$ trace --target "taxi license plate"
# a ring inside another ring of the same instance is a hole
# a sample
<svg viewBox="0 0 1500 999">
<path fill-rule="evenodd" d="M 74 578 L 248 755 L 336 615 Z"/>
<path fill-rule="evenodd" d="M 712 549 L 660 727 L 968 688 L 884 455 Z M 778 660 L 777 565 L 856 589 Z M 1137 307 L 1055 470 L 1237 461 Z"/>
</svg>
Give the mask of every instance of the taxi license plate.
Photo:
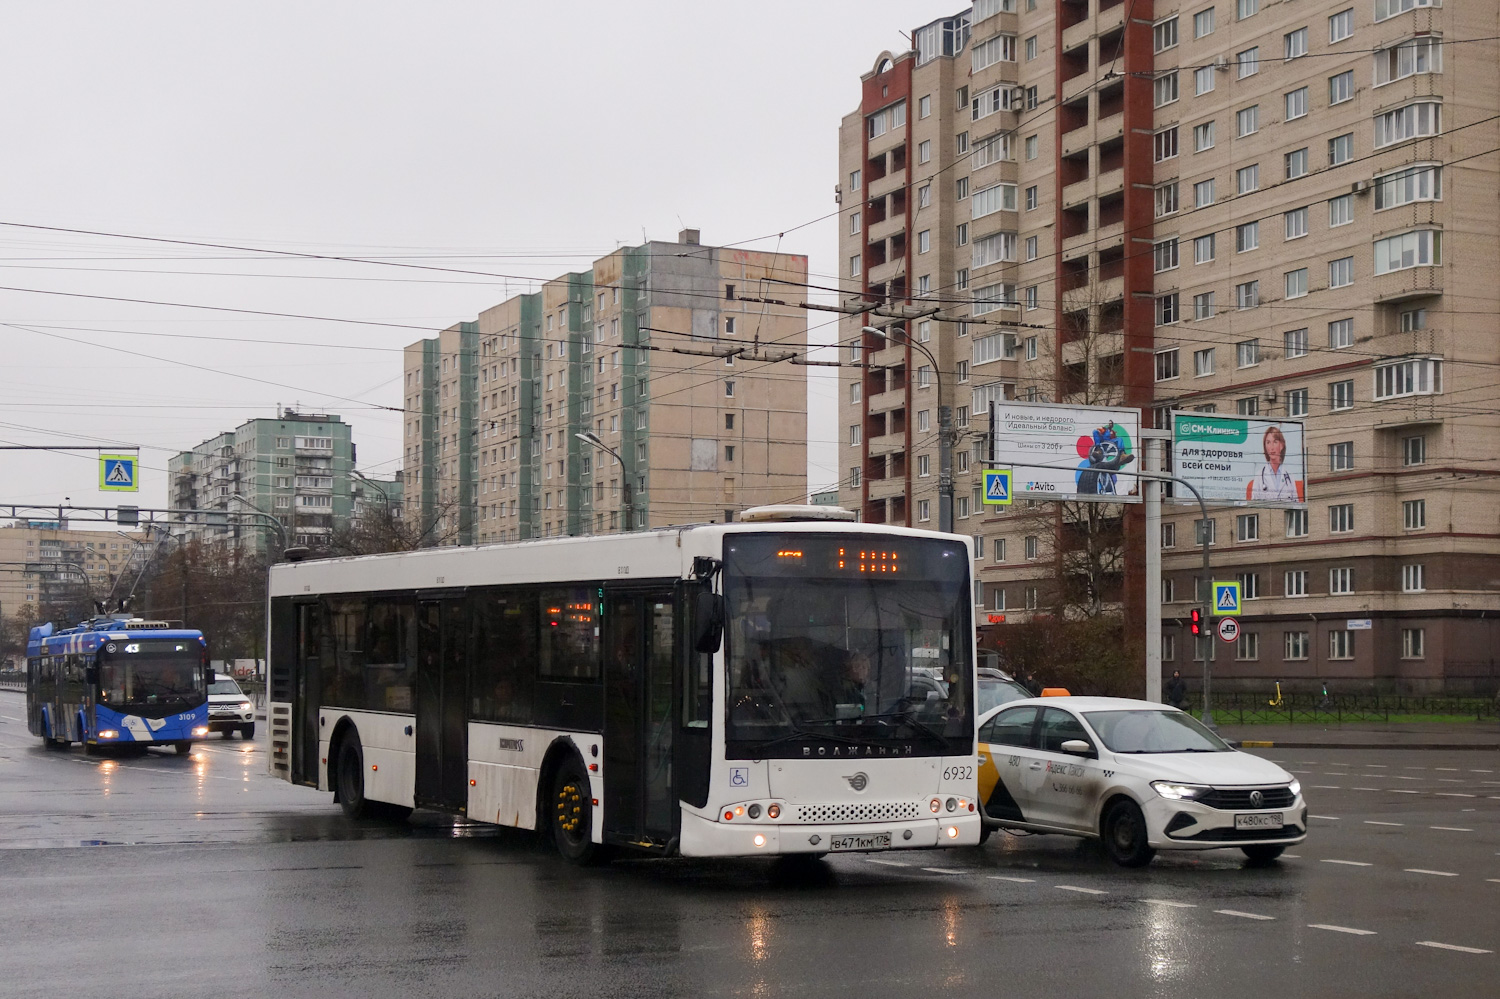
<svg viewBox="0 0 1500 999">
<path fill-rule="evenodd" d="M 891 844 L 891 835 L 888 831 L 883 833 L 839 836 L 830 837 L 829 843 L 831 852 L 878 850 L 889 849 Z"/>
<path fill-rule="evenodd" d="M 1235 830 L 1279 830 L 1283 828 L 1284 822 L 1282 814 L 1275 813 L 1273 814 L 1236 814 L 1235 819 Z"/>
</svg>

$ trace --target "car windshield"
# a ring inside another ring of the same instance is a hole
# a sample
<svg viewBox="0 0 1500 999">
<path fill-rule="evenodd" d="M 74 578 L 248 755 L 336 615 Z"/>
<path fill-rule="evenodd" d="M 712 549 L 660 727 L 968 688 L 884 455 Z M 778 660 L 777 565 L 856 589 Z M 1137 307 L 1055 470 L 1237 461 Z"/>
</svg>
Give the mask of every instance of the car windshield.
<svg viewBox="0 0 1500 999">
<path fill-rule="evenodd" d="M 244 696 L 242 690 L 234 680 L 226 677 L 216 677 L 214 681 L 210 686 L 208 693 L 214 695 Z"/>
<path fill-rule="evenodd" d="M 973 721 L 970 595 L 965 547 L 958 543 L 923 538 L 801 534 L 738 535 L 725 541 L 726 647 L 729 681 L 727 742 L 734 758 L 801 756 L 833 743 L 878 744 L 912 756 L 970 751 Z"/>
<path fill-rule="evenodd" d="M 1196 720 L 1182 711 L 1144 710 L 1107 710 L 1084 712 L 1085 717 L 1111 752 L 1136 754 L 1233 751 L 1226 743 Z"/>
<path fill-rule="evenodd" d="M 999 705 L 1034 696 L 1016 681 L 983 676 L 979 676 L 976 701 L 979 713 L 982 713 Z"/>
</svg>

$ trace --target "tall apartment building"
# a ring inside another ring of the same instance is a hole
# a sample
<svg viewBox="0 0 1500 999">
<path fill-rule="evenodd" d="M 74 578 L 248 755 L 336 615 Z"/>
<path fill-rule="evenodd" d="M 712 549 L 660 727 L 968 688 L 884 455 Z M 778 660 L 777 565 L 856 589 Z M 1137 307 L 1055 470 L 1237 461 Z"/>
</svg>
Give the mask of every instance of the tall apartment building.
<svg viewBox="0 0 1500 999">
<path fill-rule="evenodd" d="M 225 432 L 168 460 L 172 508 L 226 512 L 224 517 L 206 514 L 189 517 L 179 534 L 188 539 L 217 539 L 254 550 L 263 550 L 275 530 L 258 517 L 230 517 L 226 514 L 254 511 L 276 517 L 284 527 L 290 544 L 315 546 L 325 541 L 335 528 L 348 523 L 353 507 L 352 471 L 356 455 L 349 425 L 333 414 L 304 414 L 287 410 L 277 418 L 248 419 L 233 432 Z"/>
<path fill-rule="evenodd" d="M 39 622 L 68 607 L 84 614 L 92 613 L 88 598 L 102 601 L 112 595 L 117 599 L 129 593 L 133 579 L 153 549 L 147 533 L 70 529 L 66 522 L 23 520 L 0 527 L 0 617 L 11 618 L 23 612 Z"/>
<path fill-rule="evenodd" d="M 652 241 L 602 257 L 588 270 L 559 276 L 534 293 L 519 295 L 406 350 L 405 516 L 433 523 L 438 544 L 470 544 L 732 519 L 745 507 L 774 502 L 801 502 L 806 493 L 806 369 L 790 362 L 807 348 L 805 312 L 766 300 L 798 301 L 808 278 L 805 256 L 702 246 L 696 230 L 684 230 L 677 243 Z M 592 431 L 614 454 L 601 452 L 576 435 Z"/>
<path fill-rule="evenodd" d="M 1500 573 L 1500 422 L 1488 400 L 1500 337 L 1500 289 L 1490 275 L 1500 257 L 1495 148 L 1500 147 L 1500 3 L 1438 5 L 1437 0 L 1170 4 L 1155 0 L 990 0 L 915 30 L 911 52 L 882 53 L 862 80 L 861 104 L 840 126 L 841 255 L 847 294 L 943 310 L 904 331 L 938 358 L 935 372 L 920 349 L 860 333 L 868 318 L 844 321 L 843 339 L 870 368 L 843 370 L 841 484 L 868 520 L 936 524 L 937 391 L 950 391 L 957 419 L 955 528 L 981 541 L 982 607 L 1007 623 L 1059 609 L 1052 559 L 1059 533 L 1043 506 L 988 515 L 973 494 L 989 398 L 1140 406 L 1149 427 L 1175 408 L 1306 420 L 1309 476 L 1306 511 L 1211 509 L 1209 524 L 1171 504 L 1164 523 L 1164 668 L 1197 674 L 1183 622 L 1200 586 L 1195 532 L 1209 532 L 1216 578 L 1241 578 L 1248 599 L 1239 643 L 1214 650 L 1216 683 L 1262 687 L 1266 678 L 1422 687 L 1494 684 Z M 1124 576 L 1111 598 L 1134 620 L 1144 608 L 1142 522 L 1137 508 L 1122 513 Z"/>
</svg>

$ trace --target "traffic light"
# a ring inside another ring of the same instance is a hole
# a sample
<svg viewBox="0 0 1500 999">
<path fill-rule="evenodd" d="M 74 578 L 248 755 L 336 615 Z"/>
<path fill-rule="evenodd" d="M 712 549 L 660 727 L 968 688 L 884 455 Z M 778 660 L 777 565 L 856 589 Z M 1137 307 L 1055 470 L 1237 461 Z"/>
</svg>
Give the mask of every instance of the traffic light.
<svg viewBox="0 0 1500 999">
<path fill-rule="evenodd" d="M 1190 610 L 1190 627 L 1191 633 L 1195 636 L 1203 634 L 1202 619 L 1202 612 L 1200 608 L 1195 607 Z"/>
</svg>

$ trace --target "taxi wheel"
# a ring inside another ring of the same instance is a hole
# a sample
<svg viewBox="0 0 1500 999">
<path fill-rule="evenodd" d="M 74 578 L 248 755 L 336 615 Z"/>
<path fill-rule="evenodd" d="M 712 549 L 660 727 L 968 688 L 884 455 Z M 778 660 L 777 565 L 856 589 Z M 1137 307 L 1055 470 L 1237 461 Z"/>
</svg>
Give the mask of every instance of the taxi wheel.
<svg viewBox="0 0 1500 999">
<path fill-rule="evenodd" d="M 1269 863 L 1277 859 L 1285 849 L 1285 845 L 1255 845 L 1240 848 L 1253 864 L 1262 864 Z"/>
<path fill-rule="evenodd" d="M 1139 807 L 1133 801 L 1122 798 L 1113 803 L 1106 812 L 1103 824 L 1103 844 L 1106 851 L 1117 864 L 1127 867 L 1140 867 L 1149 864 L 1156 851 L 1148 845 L 1146 820 Z"/>
</svg>

